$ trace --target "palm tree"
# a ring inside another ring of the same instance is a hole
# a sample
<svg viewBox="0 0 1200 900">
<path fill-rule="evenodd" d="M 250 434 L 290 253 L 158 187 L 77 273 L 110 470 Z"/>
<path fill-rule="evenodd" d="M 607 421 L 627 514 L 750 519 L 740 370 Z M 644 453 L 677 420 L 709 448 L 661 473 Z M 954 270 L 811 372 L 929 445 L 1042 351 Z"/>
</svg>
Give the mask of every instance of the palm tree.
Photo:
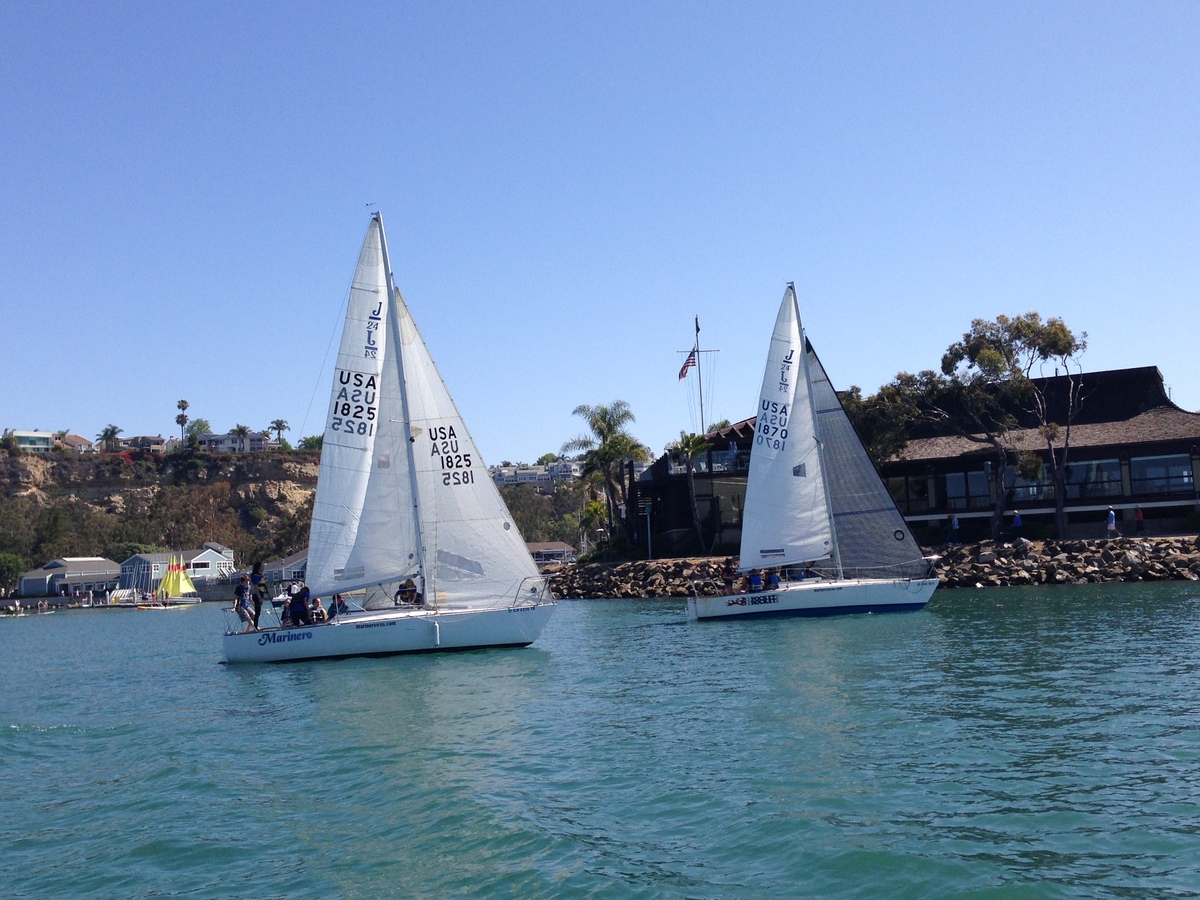
<svg viewBox="0 0 1200 900">
<path fill-rule="evenodd" d="M 118 435 L 122 433 L 122 429 L 112 424 L 110 424 L 97 435 L 97 440 L 103 444 L 107 452 L 114 453 L 118 450 Z"/>
<path fill-rule="evenodd" d="M 287 421 L 282 419 L 276 419 L 271 422 L 270 429 L 275 431 L 277 435 L 277 442 L 282 443 L 282 431 L 291 429 Z"/>
<path fill-rule="evenodd" d="M 705 548 L 699 515 L 695 488 L 694 471 L 694 460 L 712 448 L 712 444 L 706 441 L 703 436 L 681 431 L 679 440 L 673 443 L 669 449 L 685 461 L 688 488 L 693 522 L 698 542 L 699 552 L 704 553 Z"/>
<path fill-rule="evenodd" d="M 572 414 L 582 416 L 593 434 L 578 437 L 563 445 L 562 454 L 583 452 L 583 477 L 596 473 L 602 479 L 608 507 L 607 514 L 610 536 L 614 525 L 614 512 L 618 505 L 626 511 L 620 522 L 631 544 L 634 536 L 633 518 L 628 507 L 628 487 L 624 472 L 628 463 L 649 461 L 649 450 L 625 430 L 625 425 L 636 420 L 628 403 L 618 399 L 610 405 L 579 405 Z"/>
<path fill-rule="evenodd" d="M 235 435 L 239 440 L 239 452 L 245 452 L 246 442 L 246 438 L 251 432 L 250 427 L 242 424 L 237 424 L 229 433 Z"/>
<path fill-rule="evenodd" d="M 594 499 L 586 503 L 578 514 L 579 540 L 579 548 L 581 553 L 586 553 L 588 548 L 588 536 L 603 522 L 606 512 L 605 505 Z"/>
<path fill-rule="evenodd" d="M 177 407 L 180 411 L 174 421 L 181 427 L 181 442 L 185 440 L 185 430 L 190 418 L 186 414 L 186 410 L 190 405 L 187 400 L 178 400 Z"/>
</svg>

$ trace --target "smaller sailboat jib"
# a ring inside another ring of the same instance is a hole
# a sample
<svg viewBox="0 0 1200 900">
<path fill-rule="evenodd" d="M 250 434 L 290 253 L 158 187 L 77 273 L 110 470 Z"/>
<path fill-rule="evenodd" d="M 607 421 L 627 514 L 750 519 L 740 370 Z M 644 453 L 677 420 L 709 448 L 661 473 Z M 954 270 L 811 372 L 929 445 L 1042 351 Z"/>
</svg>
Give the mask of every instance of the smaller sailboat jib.
<svg viewBox="0 0 1200 900">
<path fill-rule="evenodd" d="M 833 537 L 813 406 L 810 399 L 804 336 L 794 287 L 789 284 L 780 306 L 771 338 L 757 409 L 743 517 L 740 564 L 742 571 L 765 567 L 799 564 L 831 557 Z"/>
<path fill-rule="evenodd" d="M 241 615 L 223 638 L 228 662 L 272 661 L 451 650 L 526 646 L 536 640 L 556 605 L 500 495 L 395 283 L 382 218 L 378 213 L 371 220 L 354 273 L 329 401 L 308 550 L 306 585 L 310 596 L 331 598 L 325 607 L 339 611 L 326 622 L 309 622 L 303 599 L 290 617 L 289 627 L 265 628 Z M 352 606 L 332 598 L 351 593 L 362 599 Z"/>
</svg>

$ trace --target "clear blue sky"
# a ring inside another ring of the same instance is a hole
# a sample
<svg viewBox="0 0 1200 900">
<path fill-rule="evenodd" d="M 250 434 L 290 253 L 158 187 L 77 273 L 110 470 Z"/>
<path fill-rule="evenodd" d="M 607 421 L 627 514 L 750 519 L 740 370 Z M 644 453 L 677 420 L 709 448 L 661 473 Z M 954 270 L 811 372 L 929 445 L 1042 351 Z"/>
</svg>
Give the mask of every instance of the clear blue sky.
<svg viewBox="0 0 1200 900">
<path fill-rule="evenodd" d="M 371 209 L 383 210 L 398 283 L 487 461 L 530 461 L 583 431 L 574 406 L 628 400 L 638 420 L 631 431 L 655 451 L 697 423 L 676 376 L 698 314 L 703 347 L 717 348 L 707 418 L 751 416 L 771 326 L 786 281 L 795 280 L 810 335 L 837 386 L 873 391 L 897 372 L 937 367 L 942 351 L 978 318 L 1036 310 L 1089 333 L 1088 370 L 1157 364 L 1180 406 L 1200 410 L 1197 310 L 1200 258 L 1200 3 L 230 3 L 28 3 L 0 4 L 0 309 L 4 331 L 0 426 L 95 434 L 111 422 L 128 434 L 173 434 L 177 399 L 220 430 L 287 419 L 290 439 L 321 432 L 340 309 Z"/>
</svg>

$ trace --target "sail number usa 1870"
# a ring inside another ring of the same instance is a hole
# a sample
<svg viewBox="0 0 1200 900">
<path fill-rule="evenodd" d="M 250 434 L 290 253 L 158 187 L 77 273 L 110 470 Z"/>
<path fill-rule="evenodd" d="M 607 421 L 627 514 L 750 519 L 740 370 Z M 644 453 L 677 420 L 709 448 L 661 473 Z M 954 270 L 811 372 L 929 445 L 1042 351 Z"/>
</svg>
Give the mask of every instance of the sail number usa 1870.
<svg viewBox="0 0 1200 900">
<path fill-rule="evenodd" d="M 377 398 L 378 394 L 377 375 L 338 369 L 336 374 L 335 389 L 332 405 L 330 431 L 368 436 L 373 434 L 377 415 Z"/>
<path fill-rule="evenodd" d="M 789 433 L 787 426 L 789 409 L 788 405 L 762 399 L 755 429 L 756 433 L 755 442 L 774 450 L 784 450 Z"/>
<path fill-rule="evenodd" d="M 431 456 L 438 457 L 443 485 L 454 486 L 474 483 L 473 461 L 470 452 L 460 452 L 458 436 L 453 426 L 432 426 L 429 431 L 431 446 Z"/>
</svg>

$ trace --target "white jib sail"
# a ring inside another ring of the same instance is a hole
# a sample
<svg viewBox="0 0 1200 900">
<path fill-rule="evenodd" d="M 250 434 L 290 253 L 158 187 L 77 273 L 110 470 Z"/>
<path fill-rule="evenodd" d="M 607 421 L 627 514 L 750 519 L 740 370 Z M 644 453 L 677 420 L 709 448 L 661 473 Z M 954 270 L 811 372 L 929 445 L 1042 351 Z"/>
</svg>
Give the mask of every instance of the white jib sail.
<svg viewBox="0 0 1200 900">
<path fill-rule="evenodd" d="M 434 363 L 401 296 L 396 291 L 396 310 L 410 420 L 421 529 L 425 547 L 426 580 L 438 605 L 467 606 L 505 605 L 538 583 L 538 571 Z"/>
<path fill-rule="evenodd" d="M 832 535 L 804 355 L 805 345 L 794 288 L 790 284 L 784 294 L 772 335 L 756 415 L 757 419 L 751 454 L 742 523 L 740 567 L 743 571 L 756 568 L 795 564 L 829 557 L 832 552 Z"/>
<path fill-rule="evenodd" d="M 338 590 L 347 579 L 349 560 L 356 545 L 370 474 L 376 463 L 375 452 L 381 421 L 381 378 L 388 356 L 388 292 L 384 259 L 382 222 L 375 216 L 370 225 L 362 247 L 351 287 L 341 344 L 337 356 L 325 430 L 309 542 L 306 579 L 315 596 Z"/>
</svg>

